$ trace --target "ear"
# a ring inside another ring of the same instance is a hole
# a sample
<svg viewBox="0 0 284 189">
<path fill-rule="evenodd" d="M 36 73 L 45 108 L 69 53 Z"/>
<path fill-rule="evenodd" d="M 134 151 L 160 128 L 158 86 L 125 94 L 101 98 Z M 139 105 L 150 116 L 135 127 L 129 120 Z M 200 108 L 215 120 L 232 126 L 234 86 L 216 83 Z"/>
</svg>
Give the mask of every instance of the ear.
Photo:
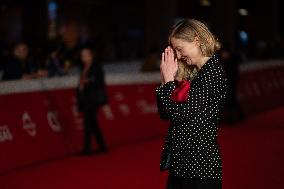
<svg viewBox="0 0 284 189">
<path fill-rule="evenodd" d="M 199 37 L 196 36 L 194 39 L 194 41 L 193 41 L 196 45 L 196 46 L 200 47 L 201 43 L 200 45 L 200 41 Z"/>
</svg>

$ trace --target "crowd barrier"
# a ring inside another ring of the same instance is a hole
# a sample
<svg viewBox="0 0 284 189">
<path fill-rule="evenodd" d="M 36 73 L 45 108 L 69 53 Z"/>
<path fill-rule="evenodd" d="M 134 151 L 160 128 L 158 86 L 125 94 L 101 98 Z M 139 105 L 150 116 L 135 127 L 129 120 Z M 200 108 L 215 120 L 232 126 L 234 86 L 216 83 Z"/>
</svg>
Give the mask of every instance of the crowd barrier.
<svg viewBox="0 0 284 189">
<path fill-rule="evenodd" d="M 9 81 L 0 83 L 0 173 L 4 173 L 11 170 L 50 159 L 57 158 L 79 152 L 82 146 L 82 116 L 76 109 L 75 88 L 78 82 L 78 76 L 70 76 L 68 77 L 30 80 L 26 81 Z M 135 72 L 131 73 L 106 73 L 107 90 L 109 97 L 109 104 L 101 108 L 99 112 L 99 122 L 108 145 L 111 148 L 118 146 L 142 141 L 157 137 L 162 137 L 167 129 L 167 122 L 160 122 L 157 112 L 155 93 L 155 88 L 159 82 L 160 77 L 159 73 L 142 73 Z M 238 98 L 244 111 L 247 115 L 284 105 L 284 64 L 280 61 L 244 64 L 241 68 L 241 77 L 238 87 Z"/>
<path fill-rule="evenodd" d="M 246 65 L 242 65 L 240 71 L 240 78 L 238 82 L 237 93 L 237 97 L 240 104 L 245 115 L 249 116 L 255 114 L 279 107 L 284 105 L 284 60 L 276 60 L 274 61 L 252 62 Z"/>
</svg>

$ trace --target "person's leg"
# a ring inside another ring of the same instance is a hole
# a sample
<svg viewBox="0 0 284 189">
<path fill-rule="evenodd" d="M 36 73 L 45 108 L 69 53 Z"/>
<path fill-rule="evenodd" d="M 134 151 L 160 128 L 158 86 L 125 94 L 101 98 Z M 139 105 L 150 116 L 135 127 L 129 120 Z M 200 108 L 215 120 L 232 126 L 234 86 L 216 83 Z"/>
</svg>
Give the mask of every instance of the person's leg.
<svg viewBox="0 0 284 189">
<path fill-rule="evenodd" d="M 182 183 L 182 189 L 222 189 L 222 182 L 221 180 L 213 179 L 184 179 Z"/>
<path fill-rule="evenodd" d="M 106 150 L 107 152 L 107 147 L 101 130 L 98 123 L 97 118 L 97 110 L 94 110 L 92 114 L 92 126 L 91 124 L 92 133 L 95 135 L 96 139 L 99 149 L 99 151 L 105 152 Z"/>
<path fill-rule="evenodd" d="M 91 122 L 91 115 L 86 111 L 83 116 L 84 116 L 84 140 L 82 153 L 87 154 L 92 152 L 91 139 L 91 125 L 92 127 Z"/>
<path fill-rule="evenodd" d="M 169 173 L 167 183 L 166 189 L 181 189 L 181 186 L 180 179 L 176 177 Z"/>
</svg>

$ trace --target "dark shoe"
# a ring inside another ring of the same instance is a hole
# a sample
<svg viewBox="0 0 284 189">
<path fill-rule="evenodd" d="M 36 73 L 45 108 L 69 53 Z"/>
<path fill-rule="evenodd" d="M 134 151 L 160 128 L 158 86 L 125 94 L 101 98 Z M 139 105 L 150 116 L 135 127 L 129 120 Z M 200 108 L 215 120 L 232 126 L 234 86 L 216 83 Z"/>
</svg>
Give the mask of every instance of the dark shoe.
<svg viewBox="0 0 284 189">
<path fill-rule="evenodd" d="M 77 155 L 80 156 L 90 156 L 95 154 L 95 152 L 93 151 L 80 151 L 82 152 L 78 152 Z"/>
<path fill-rule="evenodd" d="M 106 147 L 103 147 L 99 148 L 96 150 L 95 151 L 96 154 L 104 153 L 108 153 L 106 152 L 108 151 Z"/>
</svg>

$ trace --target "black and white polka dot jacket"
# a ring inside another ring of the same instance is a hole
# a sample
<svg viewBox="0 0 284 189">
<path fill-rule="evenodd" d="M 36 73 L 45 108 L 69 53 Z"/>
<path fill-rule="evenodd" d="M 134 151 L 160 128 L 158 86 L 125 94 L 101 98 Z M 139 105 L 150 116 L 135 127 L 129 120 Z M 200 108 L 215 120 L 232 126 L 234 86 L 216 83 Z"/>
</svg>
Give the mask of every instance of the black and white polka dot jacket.
<svg viewBox="0 0 284 189">
<path fill-rule="evenodd" d="M 180 103 L 172 101 L 170 97 L 175 87 L 175 82 L 171 81 L 157 87 L 156 90 L 157 102 L 160 119 L 170 121 L 170 124 L 163 148 L 160 167 L 161 171 L 167 169 L 176 176 L 184 178 L 215 179 L 222 179 L 222 165 L 220 149 L 217 140 L 218 126 L 221 113 L 226 98 L 227 80 L 223 69 L 216 55 L 214 55 L 204 64 L 191 82 L 191 88 L 189 92 L 189 96 L 185 102 Z"/>
</svg>

